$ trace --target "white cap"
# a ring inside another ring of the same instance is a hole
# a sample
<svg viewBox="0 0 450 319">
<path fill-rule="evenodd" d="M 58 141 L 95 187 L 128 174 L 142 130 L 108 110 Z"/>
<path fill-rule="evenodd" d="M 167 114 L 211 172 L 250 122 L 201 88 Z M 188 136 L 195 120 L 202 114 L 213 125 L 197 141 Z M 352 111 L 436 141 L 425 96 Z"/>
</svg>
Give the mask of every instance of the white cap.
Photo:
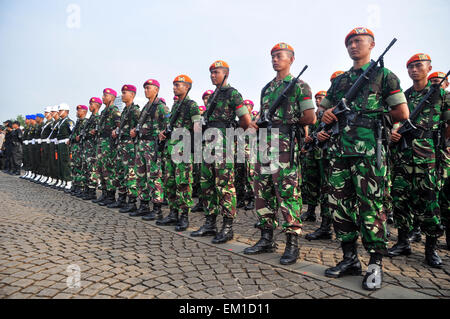
<svg viewBox="0 0 450 319">
<path fill-rule="evenodd" d="M 66 103 L 61 103 L 59 106 L 58 110 L 61 111 L 61 110 L 65 110 L 69 111 L 70 109 L 69 105 Z"/>
<path fill-rule="evenodd" d="M 51 106 L 51 112 L 57 112 L 58 111 L 58 107 L 56 104 L 55 106 Z"/>
<path fill-rule="evenodd" d="M 48 113 L 52 111 L 52 107 L 51 106 L 47 106 L 45 109 L 45 113 Z"/>
</svg>

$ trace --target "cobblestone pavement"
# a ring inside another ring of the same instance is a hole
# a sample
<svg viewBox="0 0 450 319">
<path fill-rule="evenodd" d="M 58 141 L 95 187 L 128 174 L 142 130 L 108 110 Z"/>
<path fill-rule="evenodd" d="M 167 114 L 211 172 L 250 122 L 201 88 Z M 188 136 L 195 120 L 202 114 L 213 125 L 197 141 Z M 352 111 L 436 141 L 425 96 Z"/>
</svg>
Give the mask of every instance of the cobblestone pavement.
<svg viewBox="0 0 450 319">
<path fill-rule="evenodd" d="M 297 264 L 285 267 L 277 263 L 284 248 L 282 241 L 284 236 L 277 232 L 277 239 L 280 243 L 277 254 L 266 254 L 253 257 L 246 256 L 241 253 L 244 248 L 258 240 L 259 231 L 253 228 L 254 213 L 241 210 L 235 228 L 235 241 L 219 246 L 210 243 L 211 238 L 194 239 L 189 236 L 189 232 L 175 233 L 173 227 L 159 228 L 152 222 L 146 222 L 71 196 L 0 172 L 0 298 L 220 298 L 296 298 L 301 299 L 334 298 L 424 298 L 431 297 L 448 298 L 450 294 L 449 269 L 449 252 L 443 249 L 438 252 L 446 265 L 442 270 L 431 269 L 423 264 L 423 244 L 413 244 L 414 253 L 411 257 L 384 261 L 385 277 L 383 289 L 373 293 L 360 290 L 361 277 L 330 279 L 323 276 L 323 269 L 336 263 L 342 257 L 336 241 L 308 242 L 301 238 L 301 258 Z M 80 288 L 69 287 L 68 282 L 73 274 L 69 269 L 72 264 L 80 268 Z M 190 231 L 203 224 L 203 214 L 192 213 Z M 318 224 L 307 223 L 305 227 L 305 233 L 312 231 Z M 366 266 L 369 255 L 362 253 L 362 261 Z"/>
</svg>

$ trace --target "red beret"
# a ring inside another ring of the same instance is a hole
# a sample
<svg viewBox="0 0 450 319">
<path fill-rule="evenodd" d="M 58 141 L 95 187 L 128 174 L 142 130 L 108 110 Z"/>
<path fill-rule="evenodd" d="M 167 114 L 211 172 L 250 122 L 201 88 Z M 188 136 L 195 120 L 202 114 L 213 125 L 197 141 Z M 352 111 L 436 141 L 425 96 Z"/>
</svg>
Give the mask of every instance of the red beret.
<svg viewBox="0 0 450 319">
<path fill-rule="evenodd" d="M 327 91 L 320 91 L 315 94 L 315 98 L 318 96 L 326 96 L 327 95 Z"/>
<path fill-rule="evenodd" d="M 359 28 L 355 28 L 352 30 L 350 32 L 346 37 L 345 40 L 345 44 L 347 47 L 347 43 L 349 39 L 355 36 L 362 35 L 366 35 L 370 36 L 374 39 L 375 39 L 374 34 L 372 31 L 367 28 L 361 27 L 357 27 Z"/>
<path fill-rule="evenodd" d="M 253 101 L 249 100 L 244 100 L 244 105 L 251 105 L 253 108 L 254 104 Z"/>
<path fill-rule="evenodd" d="M 433 72 L 435 73 L 431 73 L 428 77 L 428 80 L 430 80 L 434 78 L 437 78 L 442 79 L 446 77 L 446 74 L 442 72 Z"/>
<path fill-rule="evenodd" d="M 81 109 L 88 110 L 88 107 L 84 105 L 78 105 L 76 109 L 79 110 L 77 109 Z"/>
<path fill-rule="evenodd" d="M 253 112 L 252 110 L 252 114 L 255 116 L 258 115 L 259 112 L 255 110 Z"/>
<path fill-rule="evenodd" d="M 160 88 L 160 84 L 157 80 L 151 79 L 150 79 L 146 81 L 143 86 L 144 88 L 148 85 L 153 85 L 158 87 L 159 88 Z"/>
<path fill-rule="evenodd" d="M 174 80 L 173 83 L 177 82 L 181 82 L 188 83 L 192 85 L 192 80 L 189 76 L 185 75 L 181 75 L 177 76 Z"/>
<path fill-rule="evenodd" d="M 202 96 L 202 100 L 205 96 L 210 95 L 211 95 L 215 92 L 212 90 L 208 90 L 204 92 Z"/>
<path fill-rule="evenodd" d="M 101 105 L 102 105 L 102 100 L 100 98 L 96 97 L 92 97 L 89 102 L 92 103 L 97 103 Z"/>
<path fill-rule="evenodd" d="M 202 111 L 206 111 L 206 107 L 204 106 L 199 106 L 199 110 Z"/>
<path fill-rule="evenodd" d="M 229 69 L 229 65 L 224 61 L 220 60 L 218 60 L 211 64 L 211 65 L 209 69 L 211 71 L 218 68 L 225 68 Z"/>
<path fill-rule="evenodd" d="M 117 97 L 117 92 L 114 90 L 110 88 L 105 88 L 107 89 L 104 89 L 103 93 L 110 94 L 116 97 Z"/>
<path fill-rule="evenodd" d="M 283 50 L 292 52 L 294 55 L 294 51 L 293 47 L 286 43 L 282 43 L 284 42 L 280 43 L 279 43 L 274 46 L 271 51 L 271 54 L 275 53 L 274 52 Z"/>
<path fill-rule="evenodd" d="M 330 81 L 332 81 L 337 77 L 342 74 L 344 74 L 344 71 L 337 71 L 333 73 L 330 79 Z"/>
<path fill-rule="evenodd" d="M 419 53 L 412 56 L 407 62 L 407 66 L 406 64 L 407 68 L 411 63 L 419 61 L 430 61 L 431 63 L 431 57 L 428 55 L 423 53 Z"/>
<path fill-rule="evenodd" d="M 162 101 L 165 105 L 166 104 L 166 100 L 163 98 L 161 97 L 159 98 L 161 102 Z"/>
<path fill-rule="evenodd" d="M 136 93 L 137 91 L 136 87 L 134 85 L 126 84 L 122 87 L 121 91 L 130 91 Z"/>
</svg>

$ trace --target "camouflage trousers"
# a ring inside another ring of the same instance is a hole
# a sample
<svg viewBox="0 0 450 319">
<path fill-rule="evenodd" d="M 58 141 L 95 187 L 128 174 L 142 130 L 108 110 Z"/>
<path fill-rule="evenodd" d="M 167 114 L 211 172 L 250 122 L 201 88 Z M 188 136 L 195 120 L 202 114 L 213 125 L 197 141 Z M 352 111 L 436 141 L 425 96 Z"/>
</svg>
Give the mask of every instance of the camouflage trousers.
<svg viewBox="0 0 450 319">
<path fill-rule="evenodd" d="M 82 145 L 79 143 L 75 143 L 77 144 L 72 144 L 70 148 L 71 149 L 71 153 L 70 158 L 71 158 L 70 165 L 73 183 L 76 186 L 81 186 L 84 184 L 85 176 L 82 169 L 83 167 L 83 154 L 82 156 L 83 150 Z"/>
<path fill-rule="evenodd" d="M 302 193 L 302 197 L 304 204 L 315 207 L 320 204 L 321 208 L 321 216 L 331 217 L 328 202 L 328 187 L 329 161 L 325 158 L 317 158 L 309 151 L 304 158 L 302 168 L 302 183 L 301 187 Z"/>
<path fill-rule="evenodd" d="M 235 178 L 235 167 L 234 163 L 228 163 L 224 160 L 220 162 L 215 161 L 212 163 L 202 163 L 201 170 L 201 182 L 202 196 L 206 215 L 216 215 L 221 214 L 224 216 L 231 218 L 235 218 L 236 212 L 236 189 L 234 184 Z"/>
<path fill-rule="evenodd" d="M 255 180 L 254 184 L 255 198 L 255 206 L 261 228 L 275 228 L 278 226 L 277 215 L 277 211 L 280 211 L 284 218 L 284 222 L 282 225 L 282 230 L 287 233 L 294 233 L 300 235 L 302 230 L 302 222 L 300 218 L 300 214 L 302 207 L 302 202 L 301 193 L 299 185 L 301 181 L 301 172 L 299 166 L 295 163 L 291 167 L 290 162 L 290 152 L 279 152 L 279 167 L 270 172 L 265 172 L 259 158 L 255 166 Z"/>
<path fill-rule="evenodd" d="M 187 211 L 189 212 L 193 205 L 192 193 L 193 173 L 193 158 L 191 155 L 189 163 L 175 163 L 171 158 L 168 152 L 165 156 L 166 160 L 165 163 L 165 174 L 164 187 L 170 209 L 181 211 Z"/>
<path fill-rule="evenodd" d="M 337 239 L 343 242 L 351 242 L 356 241 L 360 232 L 364 247 L 370 253 L 386 254 L 387 242 L 386 215 L 383 209 L 385 186 L 385 181 L 387 168 L 384 160 L 379 170 L 376 166 L 376 157 L 343 157 L 330 159 L 330 170 L 328 199 L 333 218 L 333 224 Z"/>
<path fill-rule="evenodd" d="M 102 189 L 106 189 L 108 191 L 115 191 L 116 187 L 114 183 L 115 177 L 115 165 L 117 150 L 113 144 L 110 138 L 100 138 L 98 142 L 97 149 L 97 157 L 96 166 L 97 176 L 99 177 Z"/>
<path fill-rule="evenodd" d="M 145 201 L 151 201 L 154 203 L 162 203 L 164 197 L 162 175 L 162 162 L 161 155 L 157 150 L 157 143 L 153 140 L 140 140 L 136 147 L 135 170 L 136 181 L 139 199 Z"/>
<path fill-rule="evenodd" d="M 413 222 L 416 218 L 422 230 L 427 236 L 438 237 L 442 235 L 442 228 L 439 217 L 440 210 L 438 197 L 439 191 L 438 178 L 434 158 L 427 163 L 422 160 L 420 164 L 416 162 L 409 156 L 401 155 L 395 161 L 393 169 L 393 184 L 392 188 L 393 208 L 395 227 L 410 231 L 413 227 Z"/>
<path fill-rule="evenodd" d="M 441 151 L 441 184 L 439 196 L 439 202 L 441 215 L 442 223 L 446 228 L 447 234 L 450 233 L 450 147 L 446 147 L 446 149 Z"/>
<path fill-rule="evenodd" d="M 86 140 L 83 149 L 83 159 L 82 170 L 85 177 L 84 180 L 83 187 L 96 188 L 98 184 L 99 175 L 97 174 L 96 165 L 97 158 L 96 153 L 97 147 L 94 139 Z"/>
<path fill-rule="evenodd" d="M 115 166 L 115 176 L 114 183 L 117 189 L 120 194 L 126 194 L 133 197 L 138 197 L 137 182 L 135 170 L 135 146 L 131 140 L 123 140 L 118 143 L 117 149 L 117 154 Z"/>
</svg>

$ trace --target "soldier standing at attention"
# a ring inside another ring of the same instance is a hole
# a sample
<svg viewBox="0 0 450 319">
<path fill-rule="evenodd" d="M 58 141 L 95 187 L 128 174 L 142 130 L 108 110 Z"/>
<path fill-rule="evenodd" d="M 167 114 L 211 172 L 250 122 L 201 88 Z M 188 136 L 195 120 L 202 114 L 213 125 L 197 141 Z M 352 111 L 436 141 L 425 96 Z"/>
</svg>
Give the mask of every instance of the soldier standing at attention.
<svg viewBox="0 0 450 319">
<path fill-rule="evenodd" d="M 56 137 L 58 141 L 58 145 L 57 147 L 59 174 L 63 183 L 59 186 L 61 190 L 69 190 L 72 186 L 72 179 L 70 171 L 70 158 L 69 141 L 72 131 L 74 128 L 74 122 L 68 117 L 70 109 L 67 104 L 64 103 L 59 106 L 59 113 L 61 120 L 58 127 L 58 131 Z"/>
<path fill-rule="evenodd" d="M 22 179 L 28 179 L 29 175 L 31 174 L 29 164 L 30 166 L 29 153 L 28 143 L 29 141 L 30 121 L 30 116 L 26 114 L 25 119 L 25 124 L 23 136 L 23 169 L 25 170 L 25 174 L 20 177 Z M 3 140 L 2 140 L 0 144 L 2 144 L 3 144 Z M 2 149 L 1 145 L 0 146 L 0 150 Z M 3 134 L 2 137 L 4 137 Z"/>
<path fill-rule="evenodd" d="M 209 99 L 205 116 L 207 124 L 207 128 L 214 128 L 216 132 L 210 139 L 205 139 L 205 148 L 214 147 L 216 152 L 221 149 L 222 158 L 216 158 L 211 162 L 203 160 L 201 168 L 201 183 L 202 195 L 205 207 L 205 224 L 198 230 L 190 234 L 193 237 L 213 235 L 212 243 L 217 244 L 225 243 L 233 238 L 233 221 L 236 215 L 236 195 L 234 169 L 234 160 L 230 162 L 226 158 L 234 159 L 235 140 L 234 137 L 232 140 L 233 146 L 227 148 L 227 128 L 233 128 L 236 117 L 239 117 L 239 124 L 244 130 L 248 128 L 251 123 L 251 119 L 247 108 L 243 104 L 243 99 L 240 93 L 226 82 L 229 74 L 229 66 L 226 62 L 219 60 L 213 63 L 209 68 L 212 84 L 216 86 L 215 94 L 217 94 L 214 101 Z M 217 234 L 216 219 L 219 214 L 223 216 L 223 222 L 221 231 Z M 230 148 L 232 151 L 231 155 L 228 153 Z M 214 142 L 217 138 L 219 143 Z"/>
<path fill-rule="evenodd" d="M 40 181 L 41 184 L 45 184 L 50 179 L 49 170 L 49 165 L 50 161 L 49 156 L 49 143 L 50 145 L 49 137 L 51 133 L 52 129 L 53 119 L 51 112 L 51 107 L 47 107 L 44 114 L 46 119 L 46 123 L 44 125 L 42 129 L 41 138 L 42 143 L 41 146 L 42 149 L 41 158 L 42 173 L 44 177 Z"/>
<path fill-rule="evenodd" d="M 114 184 L 115 176 L 115 162 L 117 153 L 117 149 L 112 140 L 112 133 L 116 128 L 120 126 L 120 118 L 121 116 L 118 107 L 114 103 L 117 96 L 116 91 L 110 88 L 106 88 L 103 92 L 102 101 L 105 107 L 100 116 L 99 124 L 95 131 L 98 136 L 97 151 L 97 168 L 102 190 L 106 190 L 98 200 L 92 201 L 97 203 L 101 206 L 105 206 L 115 202 L 116 185 Z"/>
<path fill-rule="evenodd" d="M 259 221 L 256 225 L 261 231 L 261 238 L 255 245 L 244 250 L 244 254 L 256 254 L 275 251 L 276 247 L 273 237 L 273 233 L 278 224 L 276 215 L 279 210 L 285 219 L 281 229 L 286 233 L 286 248 L 279 262 L 283 265 L 294 264 L 299 257 L 298 237 L 301 233 L 302 225 L 300 214 L 302 207 L 302 202 L 299 185 L 300 170 L 295 160 L 291 163 L 291 146 L 292 132 L 298 132 L 302 126 L 314 124 L 316 120 L 311 90 L 308 84 L 301 80 L 295 83 L 291 94 L 275 111 L 271 128 L 278 129 L 279 133 L 271 132 L 267 134 L 267 141 L 269 148 L 274 140 L 279 139 L 279 151 L 278 165 L 273 165 L 274 160 L 271 155 L 270 171 L 265 168 L 259 151 L 255 171 L 255 205 Z M 277 72 L 276 77 L 263 88 L 261 95 L 261 114 L 267 111 L 284 90 L 295 78 L 290 72 L 291 66 L 295 60 L 294 48 L 286 43 L 279 43 L 272 48 L 271 53 L 273 69 Z"/>
<path fill-rule="evenodd" d="M 183 231 L 187 229 L 189 225 L 189 216 L 190 210 L 193 204 L 192 195 L 192 188 L 193 178 L 192 174 L 193 168 L 193 157 L 190 149 L 187 150 L 182 147 L 178 147 L 184 142 L 166 135 L 166 129 L 158 135 L 161 141 L 168 139 L 167 144 L 166 178 L 165 184 L 170 210 L 169 215 L 162 219 L 156 221 L 156 224 L 162 226 L 175 226 L 175 231 Z M 192 79 L 186 75 L 178 75 L 173 82 L 173 89 L 174 93 L 177 98 L 176 102 L 172 108 L 169 123 L 174 121 L 172 130 L 183 128 L 192 134 L 201 131 L 200 122 L 201 119 L 197 103 L 189 98 L 187 95 L 192 86 Z M 174 160 L 175 152 L 178 149 L 179 154 L 188 152 L 188 160 L 179 162 Z M 181 210 L 181 216 L 178 215 Z"/>
<path fill-rule="evenodd" d="M 130 134 L 132 138 L 136 139 L 136 153 L 135 166 L 138 194 L 141 204 L 135 216 L 143 216 L 143 220 L 149 220 L 160 219 L 162 216 L 161 208 L 164 194 L 163 192 L 162 171 L 162 160 L 160 152 L 158 150 L 159 133 L 165 129 L 167 121 L 165 107 L 164 103 L 158 98 L 160 83 L 154 79 L 149 79 L 143 85 L 146 97 L 148 100 L 141 113 L 139 118 L 137 127 L 131 130 Z M 153 204 L 153 208 L 151 212 L 149 206 L 150 200 Z"/>
<path fill-rule="evenodd" d="M 49 186 L 53 188 L 59 183 L 61 183 L 60 179 L 59 181 L 58 164 L 56 155 L 57 151 L 57 138 L 56 138 L 59 122 L 60 124 L 60 119 L 58 111 L 58 105 L 52 107 L 51 112 L 53 120 L 51 127 L 51 132 L 49 136 L 50 143 L 49 146 L 49 172 L 51 179 L 47 184 Z"/>
<path fill-rule="evenodd" d="M 416 217 L 420 227 L 426 236 L 425 249 L 425 260 L 428 265 L 434 268 L 442 268 L 442 262 L 436 251 L 437 239 L 443 235 L 443 228 L 440 222 L 439 194 L 439 175 L 437 170 L 441 151 L 436 143 L 440 128 L 449 112 L 445 102 L 446 93 L 442 88 L 438 87 L 433 95 L 429 97 L 428 104 L 420 113 L 413 123 L 416 128 L 404 136 L 408 146 L 406 150 L 398 150 L 394 161 L 392 190 L 394 221 L 398 229 L 398 242 L 389 251 L 389 257 L 412 254 L 407 233 L 412 229 L 414 217 Z M 431 88 L 432 84 L 427 77 L 432 68 L 430 55 L 420 53 L 411 57 L 407 63 L 408 74 L 413 81 L 413 86 L 405 92 L 410 112 L 414 110 Z M 394 143 L 398 143 L 402 137 L 397 130 L 393 130 L 391 138 Z"/>
<path fill-rule="evenodd" d="M 137 90 L 134 85 L 125 84 L 122 88 L 122 100 L 125 104 L 125 108 L 122 112 L 119 127 L 111 133 L 117 145 L 117 152 L 115 178 L 115 182 L 118 192 L 118 200 L 114 203 L 107 205 L 108 208 L 120 208 L 119 212 L 132 214 L 137 210 L 136 203 L 138 194 L 137 191 L 134 166 L 135 154 L 135 148 L 130 135 L 131 129 L 135 128 L 140 114 L 139 106 L 133 103 Z M 128 204 L 126 204 L 126 198 L 128 194 Z"/>
<path fill-rule="evenodd" d="M 358 275 L 362 272 L 357 253 L 357 240 L 360 232 L 363 244 L 370 255 L 368 270 L 362 282 L 363 289 L 374 290 L 381 288 L 382 276 L 382 256 L 387 253 L 386 221 L 385 211 L 383 211 L 385 184 L 387 168 L 386 163 L 386 151 L 382 146 L 380 155 L 376 153 L 376 140 L 377 124 L 388 111 L 394 121 L 407 119 L 409 115 L 405 97 L 401 89 L 399 80 L 395 74 L 383 67 L 375 66 L 374 72 L 353 100 L 347 102 L 348 107 L 358 115 L 344 127 L 340 127 L 340 134 L 333 137 L 329 152 L 333 154 L 330 160 L 330 175 L 329 182 L 330 190 L 328 195 L 330 208 L 333 212 L 334 229 L 343 251 L 343 260 L 334 267 L 328 268 L 325 272 L 325 276 L 334 278 L 346 275 Z M 332 112 L 362 73 L 369 67 L 371 61 L 370 54 L 375 45 L 373 32 L 365 28 L 355 28 L 345 37 L 345 45 L 353 64 L 352 68 L 334 80 L 321 104 L 326 110 L 322 118 L 323 122 L 330 125 L 339 120 Z M 320 138 L 330 138 L 328 134 L 322 130 Z M 377 168 L 377 154 L 381 160 Z"/>
</svg>

